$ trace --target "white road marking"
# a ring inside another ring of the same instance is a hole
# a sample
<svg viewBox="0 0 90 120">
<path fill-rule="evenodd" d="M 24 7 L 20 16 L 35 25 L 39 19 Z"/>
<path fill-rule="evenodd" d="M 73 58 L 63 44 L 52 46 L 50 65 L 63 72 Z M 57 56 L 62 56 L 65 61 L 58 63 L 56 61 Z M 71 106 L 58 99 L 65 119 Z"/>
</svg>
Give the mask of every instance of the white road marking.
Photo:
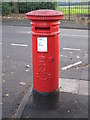
<svg viewBox="0 0 90 120">
<path fill-rule="evenodd" d="M 4 28 L 7 27 L 9 28 L 10 27 L 22 28 L 31 28 L 29 27 L 18 26 L 3 26 Z"/>
<path fill-rule="evenodd" d="M 66 70 L 74 66 L 76 66 L 82 63 L 82 61 L 78 61 L 80 62 L 77 62 L 73 64 L 66 66 L 60 69 L 65 70 Z"/>
<path fill-rule="evenodd" d="M 80 29 L 70 29 L 70 31 L 78 31 L 82 32 L 86 31 L 88 34 L 88 30 Z M 68 31 L 68 29 L 64 29 L 62 28 L 59 30 Z"/>
<path fill-rule="evenodd" d="M 27 47 L 29 45 L 21 44 L 11 44 L 11 46 L 18 46 L 23 47 Z"/>
<path fill-rule="evenodd" d="M 32 32 L 30 31 L 26 32 L 28 31 L 21 31 L 17 33 L 22 33 L 27 34 L 25 33 L 29 34 Z"/>
<path fill-rule="evenodd" d="M 59 34 L 63 36 L 68 36 L 79 37 L 90 37 L 90 36 L 82 35 L 77 35 L 65 34 Z"/>
<path fill-rule="evenodd" d="M 1 46 L 3 44 L 1 43 L 0 43 Z"/>
<path fill-rule="evenodd" d="M 63 48 L 63 50 L 69 50 L 76 51 L 80 51 L 80 49 L 68 48 Z"/>
</svg>

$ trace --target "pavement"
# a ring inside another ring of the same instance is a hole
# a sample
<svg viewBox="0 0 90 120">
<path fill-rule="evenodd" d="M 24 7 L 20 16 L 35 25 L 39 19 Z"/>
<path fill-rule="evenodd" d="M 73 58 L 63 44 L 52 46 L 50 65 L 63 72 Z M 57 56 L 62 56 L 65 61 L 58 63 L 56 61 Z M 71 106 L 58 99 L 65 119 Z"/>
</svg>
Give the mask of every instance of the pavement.
<svg viewBox="0 0 90 120">
<path fill-rule="evenodd" d="M 17 111 L 21 111 L 20 109 L 24 101 L 24 107 L 28 104 L 30 96 L 30 95 L 32 88 L 32 79 L 33 81 L 32 74 L 32 50 L 31 33 L 31 29 L 30 27 L 16 26 L 4 26 L 6 25 L 2 26 L 2 43 L 0 43 L 0 46 L 2 46 L 2 97 L 3 95 L 2 102 L 2 114 L 3 118 L 10 118 L 14 117 L 15 114 L 16 116 Z M 63 87 L 63 92 L 62 90 L 60 95 L 61 95 L 64 102 L 62 105 L 66 104 L 65 97 L 66 95 L 73 99 L 74 96 L 78 96 L 77 98 L 78 103 L 79 104 L 75 106 L 78 108 L 77 110 L 81 107 L 77 106 L 80 104 L 82 108 L 80 112 L 82 117 L 82 112 L 85 112 L 85 117 L 87 117 L 87 107 L 88 103 L 86 99 L 88 98 L 87 91 L 83 91 L 81 87 L 77 90 L 75 86 L 78 86 L 77 80 L 81 85 L 82 83 L 82 87 L 85 87 L 84 84 L 86 85 L 89 80 L 88 75 L 89 74 L 88 67 L 89 67 L 88 60 L 88 46 L 90 46 L 90 44 L 88 44 L 88 31 L 86 30 L 64 29 L 60 29 L 60 43 L 59 41 L 60 47 L 60 57 L 59 78 L 60 76 L 62 82 L 64 81 L 67 83 L 60 83 L 65 85 L 74 81 L 73 86 L 77 91 L 74 93 L 70 91 L 67 91 L 67 89 Z M 67 98 L 67 105 L 71 102 L 69 98 Z M 78 92 L 80 88 L 82 92 Z M 29 67 L 28 68 L 25 66 L 29 65 Z M 65 114 L 61 114 L 66 116 L 66 112 Z M 84 92 L 86 94 L 81 94 Z M 23 107 L 21 109 L 25 110 Z M 27 99 L 25 101 L 24 97 L 25 98 Z M 81 80 L 82 82 L 81 84 L 80 82 Z M 24 115 L 24 111 L 23 114 L 20 115 Z M 26 114 L 25 116 L 22 117 L 26 117 Z M 78 116 L 78 115 L 79 114 L 75 115 Z M 72 84 L 70 87 L 71 88 Z M 33 118 L 33 113 L 32 116 Z"/>
<path fill-rule="evenodd" d="M 33 101 L 34 101 L 33 99 L 33 95 L 32 88 L 30 88 L 29 92 L 27 92 L 21 103 L 21 104 L 16 113 L 14 117 L 15 118 L 88 118 L 88 81 L 86 81 L 80 80 L 82 81 L 71 79 L 73 80 L 69 79 L 64 79 L 60 78 L 59 81 L 60 82 L 59 85 L 60 94 L 59 97 L 60 103 L 59 107 L 58 107 L 54 109 L 43 109 L 43 105 L 42 108 L 37 108 L 37 107 Z"/>
<path fill-rule="evenodd" d="M 54 109 L 50 110 L 39 110 L 35 109 L 32 98 L 32 96 L 29 100 L 27 104 L 26 108 L 23 113 L 21 117 L 22 118 L 88 118 L 88 110 L 87 101 L 87 97 L 78 95 L 76 95 L 68 93 L 61 93 L 59 98 L 60 100 L 60 104 L 59 108 L 52 110 Z"/>
</svg>

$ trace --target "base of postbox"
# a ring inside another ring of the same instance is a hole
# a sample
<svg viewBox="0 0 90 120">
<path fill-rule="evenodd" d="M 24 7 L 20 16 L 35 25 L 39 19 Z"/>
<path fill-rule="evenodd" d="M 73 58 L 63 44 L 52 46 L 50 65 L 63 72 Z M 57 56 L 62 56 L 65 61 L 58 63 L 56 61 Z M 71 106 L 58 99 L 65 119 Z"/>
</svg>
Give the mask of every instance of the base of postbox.
<svg viewBox="0 0 90 120">
<path fill-rule="evenodd" d="M 46 93 L 38 92 L 33 89 L 33 103 L 35 108 L 38 109 L 43 109 L 41 110 L 46 109 L 53 109 L 58 108 L 60 104 L 59 95 L 59 89 L 55 91 L 50 93 Z"/>
</svg>

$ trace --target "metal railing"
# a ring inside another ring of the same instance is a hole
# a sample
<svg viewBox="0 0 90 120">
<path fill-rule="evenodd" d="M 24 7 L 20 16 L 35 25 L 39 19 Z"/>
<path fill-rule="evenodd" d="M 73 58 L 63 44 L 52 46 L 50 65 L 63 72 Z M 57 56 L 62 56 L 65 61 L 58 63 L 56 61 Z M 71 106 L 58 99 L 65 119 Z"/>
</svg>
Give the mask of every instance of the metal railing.
<svg viewBox="0 0 90 120">
<path fill-rule="evenodd" d="M 65 15 L 65 19 L 75 19 L 75 17 L 88 17 L 89 13 L 90 13 L 89 10 L 90 7 L 89 0 L 82 0 L 84 1 L 86 2 L 80 2 L 81 0 L 64 0 L 64 2 L 58 2 L 58 4 L 56 8 L 56 10 L 58 10 L 64 12 Z M 31 3 L 29 7 L 27 3 L 25 7 L 27 8 L 27 11 L 31 11 L 33 10 L 32 3 Z M 24 14 L 26 11 L 24 12 L 24 8 L 22 9 L 23 8 L 20 9 L 19 7 L 19 12 L 22 13 L 23 12 Z"/>
<path fill-rule="evenodd" d="M 88 17 L 88 16 L 90 12 L 89 11 L 90 5 L 88 0 L 85 0 L 85 2 L 82 2 L 78 1 L 77 3 L 77 0 L 74 0 L 70 1 L 70 0 L 67 2 L 62 2 L 58 3 L 58 5 L 56 9 L 60 11 L 63 11 L 65 15 L 66 20 L 67 19 L 71 19 L 75 16 L 78 17 Z"/>
<path fill-rule="evenodd" d="M 56 7 L 56 11 L 57 10 L 64 12 L 65 15 L 65 19 L 75 19 L 75 17 L 88 17 L 90 13 L 89 8 L 90 8 L 90 4 L 89 0 L 62 0 L 65 2 L 58 2 Z M 52 7 L 51 3 L 48 3 L 46 7 L 45 4 L 42 4 L 42 5 L 38 2 L 19 2 L 19 0 L 18 0 L 17 5 L 15 2 L 15 4 L 11 2 L 8 6 L 4 6 L 3 8 L 5 9 L 3 11 L 5 12 L 6 9 L 6 14 L 9 10 L 9 13 L 16 14 L 16 11 L 20 12 L 18 13 L 21 14 L 37 9 L 51 9 L 49 8 L 51 4 Z M 9 8 L 7 12 L 7 10 L 6 7 Z M 55 10 L 55 7 L 54 8 Z"/>
</svg>

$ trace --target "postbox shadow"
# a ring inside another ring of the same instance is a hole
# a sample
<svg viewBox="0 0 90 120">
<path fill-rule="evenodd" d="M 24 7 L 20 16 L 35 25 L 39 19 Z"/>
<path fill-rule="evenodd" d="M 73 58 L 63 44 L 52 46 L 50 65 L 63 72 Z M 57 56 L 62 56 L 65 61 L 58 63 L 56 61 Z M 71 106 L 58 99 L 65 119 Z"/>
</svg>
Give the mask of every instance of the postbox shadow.
<svg viewBox="0 0 90 120">
<path fill-rule="evenodd" d="M 39 94 L 38 94 L 34 91 L 33 90 L 32 98 L 33 102 L 32 100 L 32 105 L 34 106 L 31 106 L 35 109 L 44 110 L 54 109 L 58 108 L 60 104 L 59 93 L 58 91 L 53 94 L 47 94 L 49 95 L 43 94 L 45 95 Z"/>
</svg>

